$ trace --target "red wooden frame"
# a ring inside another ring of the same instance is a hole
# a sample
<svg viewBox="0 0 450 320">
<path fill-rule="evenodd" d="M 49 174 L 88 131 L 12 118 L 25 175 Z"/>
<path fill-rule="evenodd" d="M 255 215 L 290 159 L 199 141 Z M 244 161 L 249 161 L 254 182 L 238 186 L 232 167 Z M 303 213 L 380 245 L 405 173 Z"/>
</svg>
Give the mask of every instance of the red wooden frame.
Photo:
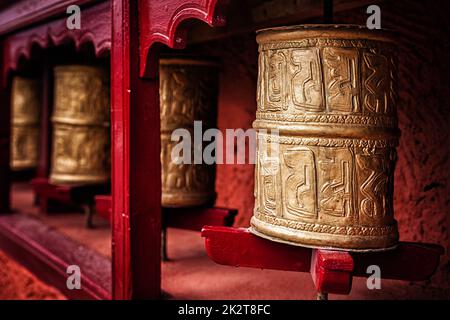
<svg viewBox="0 0 450 320">
<path fill-rule="evenodd" d="M 0 246 L 7 254 L 17 260 L 44 281 L 56 287 L 68 298 L 79 299 L 111 299 L 111 264 L 108 258 L 66 237 L 53 228 L 49 227 L 38 220 L 25 215 L 1 215 L 0 220 Z M 66 285 L 67 275 L 66 271 L 68 266 L 73 264 L 78 265 L 82 270 L 82 286 L 80 290 L 69 290 Z"/>
<path fill-rule="evenodd" d="M 95 199 L 95 195 L 108 193 L 110 189 L 108 184 L 82 185 L 57 185 L 53 184 L 46 178 L 36 178 L 31 180 L 31 184 L 33 187 L 35 196 L 37 197 L 39 208 L 41 213 L 46 213 L 56 211 L 60 212 L 68 209 L 83 210 L 86 218 L 86 228 L 94 228 L 92 220 L 94 215 Z"/>
<path fill-rule="evenodd" d="M 116 0 L 104 1 L 97 5 L 95 0 L 43 0 L 30 3 L 21 1 L 0 12 L 0 58 L 2 62 L 0 106 L 9 106 L 9 93 L 8 72 L 16 69 L 21 56 L 29 57 L 33 43 L 43 47 L 73 41 L 78 48 L 86 41 L 93 43 L 97 56 L 111 49 L 111 81 L 112 193 L 113 198 L 112 209 L 112 297 L 116 299 L 147 298 L 159 298 L 161 293 L 160 262 L 161 206 L 159 100 L 159 81 L 154 77 L 158 62 L 156 42 L 175 48 L 183 48 L 186 43 L 186 31 L 183 27 L 183 20 L 196 19 L 213 26 L 223 25 L 225 21 L 223 13 L 227 0 Z M 375 255 L 358 256 L 319 250 L 312 254 L 312 250 L 285 246 L 267 242 L 238 229 L 205 229 L 208 253 L 217 261 L 226 264 L 261 267 L 259 260 L 264 260 L 264 267 L 286 270 L 286 265 L 297 271 L 312 272 L 319 290 L 331 292 L 348 290 L 350 268 L 355 276 L 366 261 L 380 258 Z M 424 260 L 420 263 L 422 275 L 432 272 L 440 253 L 436 247 L 418 247 L 407 244 L 401 246 L 396 255 L 384 260 L 385 266 L 394 278 L 405 277 L 409 280 L 413 275 L 398 273 L 397 263 L 411 262 L 414 256 Z M 0 111 L 0 213 L 9 210 L 9 108 L 2 107 Z M 64 18 L 39 25 L 40 21 L 64 16 L 68 4 L 85 5 L 81 31 L 67 31 Z M 229 249 L 238 244 L 241 249 L 245 247 L 244 243 L 261 249 L 243 252 Z M 336 272 L 344 272 L 343 278 L 336 283 L 347 283 L 347 288 L 332 283 Z M 234 236 L 227 242 L 224 237 L 215 237 L 224 232 Z M 349 256 L 353 262 L 351 266 Z"/>
<path fill-rule="evenodd" d="M 381 268 L 381 278 L 411 281 L 420 281 L 429 279 L 436 270 L 439 264 L 440 256 L 445 252 L 440 245 L 400 242 L 396 249 L 382 252 L 362 253 L 356 253 L 299 247 L 270 241 L 253 235 L 245 228 L 237 228 L 205 226 L 201 233 L 205 240 L 205 247 L 210 258 L 216 263 L 229 266 L 302 272 L 310 272 L 318 293 L 350 294 L 353 276 L 367 277 L 367 266 L 376 265 Z"/>
<path fill-rule="evenodd" d="M 139 0 L 140 57 L 140 74 L 141 76 L 154 74 L 154 66 L 156 66 L 151 49 L 156 42 L 164 44 L 171 48 L 182 49 L 186 46 L 187 30 L 181 27 L 182 22 L 189 19 L 196 19 L 204 22 L 212 26 L 223 26 L 225 23 L 224 8 L 228 1 L 220 0 L 173 0 L 167 1 Z"/>
<path fill-rule="evenodd" d="M 110 221 L 111 223 L 112 216 L 111 218 L 112 214 L 111 202 L 112 200 L 110 195 L 99 195 L 95 196 L 95 212 L 104 219 Z"/>
<path fill-rule="evenodd" d="M 78 50 L 84 43 L 91 43 L 97 56 L 102 56 L 110 50 L 111 44 L 111 12 L 110 1 L 86 0 L 71 1 L 63 0 L 45 0 L 32 2 L 26 1 L 18 1 L 0 11 L 0 56 L 1 68 L 0 95 L 0 147 L 0 213 L 9 212 L 10 198 L 9 142 L 10 126 L 10 72 L 17 70 L 20 57 L 30 58 L 32 46 L 36 45 L 42 48 L 46 48 L 72 42 Z M 39 266 L 36 270 L 51 282 L 54 277 L 48 275 L 48 271 L 58 272 L 60 277 L 66 276 L 61 263 L 47 264 L 57 258 L 63 259 L 64 254 L 60 252 L 55 253 L 50 250 L 39 250 L 34 252 L 35 247 L 29 245 L 26 239 L 26 234 L 17 237 L 8 231 L 9 225 L 5 225 L 5 229 L 0 229 L 1 244 L 4 249 L 13 248 L 18 252 L 18 259 L 23 261 L 22 256 L 27 257 L 24 263 L 30 263 L 34 266 Z M 38 176 L 42 177 L 47 175 L 49 165 L 48 144 L 48 116 L 51 111 L 51 71 L 52 63 L 47 57 L 43 62 L 44 68 L 43 81 L 44 85 L 43 106 L 43 117 L 42 132 L 40 146 L 44 151 L 41 155 L 39 162 Z M 81 30 L 69 30 L 66 26 L 66 7 L 73 4 L 81 5 Z M 62 190 L 49 190 L 57 192 L 52 195 L 60 196 L 66 200 L 73 197 L 77 198 L 81 195 L 73 188 Z M 111 274 L 107 278 L 108 293 L 89 294 L 85 297 L 98 298 L 111 298 L 110 291 Z M 36 261 L 30 262 L 33 257 Z M 41 24 L 41 19 L 46 21 Z M 93 288 L 97 285 L 92 283 Z M 30 230 L 24 232 L 35 232 Z M 63 194 L 58 193 L 63 190 Z"/>
<path fill-rule="evenodd" d="M 179 48 L 178 43 L 185 44 L 185 34 L 176 29 L 185 20 L 190 18 L 199 19 L 211 25 L 224 22 L 215 16 L 222 2 L 216 0 L 196 1 L 171 0 L 163 1 L 142 0 L 138 2 L 130 0 L 112 0 L 113 23 L 112 68 L 112 194 L 113 198 L 112 211 L 113 245 L 113 298 L 118 299 L 143 298 L 159 298 L 161 293 L 160 283 L 161 239 L 161 219 L 160 142 L 159 109 L 159 81 L 151 77 L 157 69 L 158 57 L 151 49 L 156 42 Z"/>
</svg>

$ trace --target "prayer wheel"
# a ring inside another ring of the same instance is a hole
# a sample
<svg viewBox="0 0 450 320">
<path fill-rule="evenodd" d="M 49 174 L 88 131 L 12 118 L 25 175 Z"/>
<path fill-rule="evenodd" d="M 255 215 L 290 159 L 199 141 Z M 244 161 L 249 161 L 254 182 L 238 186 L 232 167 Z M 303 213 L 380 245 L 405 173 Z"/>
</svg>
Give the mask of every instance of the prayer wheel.
<svg viewBox="0 0 450 320">
<path fill-rule="evenodd" d="M 53 129 L 53 143 L 50 182 L 57 184 L 99 184 L 107 182 L 110 176 L 110 136 L 109 113 L 110 104 L 109 89 L 109 79 L 106 71 L 101 68 L 92 66 L 71 65 L 54 67 L 54 109 L 52 117 Z"/>
<path fill-rule="evenodd" d="M 206 204 L 214 201 L 216 195 L 215 190 L 215 165 L 210 165 L 193 160 L 196 147 L 202 152 L 202 146 L 195 144 L 191 137 L 194 137 L 194 121 L 201 121 L 202 129 L 206 129 L 216 127 L 217 116 L 218 74 L 219 68 L 216 62 L 204 59 L 174 58 L 160 59 L 160 105 L 161 127 L 161 150 L 162 206 L 169 207 L 186 207 Z M 190 162 L 177 163 L 176 159 L 180 154 L 173 155 L 173 149 L 179 142 L 171 140 L 172 134 L 175 129 L 183 129 L 188 135 L 189 144 Z"/>
<path fill-rule="evenodd" d="M 250 230 L 257 235 L 271 240 L 295 245 L 353 251 L 369 251 L 386 250 L 396 246 L 398 239 L 397 223 L 393 215 L 393 187 L 397 145 L 400 134 L 396 116 L 397 82 L 395 39 L 388 31 L 370 30 L 363 27 L 346 25 L 311 25 L 265 29 L 258 32 L 257 39 L 259 46 L 259 68 L 257 98 L 257 114 L 253 126 L 257 131 L 258 138 L 255 181 L 255 207 Z"/>
<path fill-rule="evenodd" d="M 12 104 L 11 113 L 11 147 L 10 166 L 12 170 L 16 171 L 26 169 L 36 168 L 38 164 L 39 150 L 39 129 L 40 115 L 41 95 L 39 82 L 35 79 L 27 78 L 16 76 L 13 80 L 12 85 L 11 100 Z"/>
</svg>

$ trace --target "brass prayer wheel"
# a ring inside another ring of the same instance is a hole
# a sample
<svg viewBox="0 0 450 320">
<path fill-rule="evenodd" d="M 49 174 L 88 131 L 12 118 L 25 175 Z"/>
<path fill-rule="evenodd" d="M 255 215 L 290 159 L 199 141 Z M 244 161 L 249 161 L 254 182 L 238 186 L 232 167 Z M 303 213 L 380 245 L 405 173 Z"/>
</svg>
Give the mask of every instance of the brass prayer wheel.
<svg viewBox="0 0 450 320">
<path fill-rule="evenodd" d="M 160 106 L 161 128 L 161 154 L 162 206 L 169 207 L 184 207 L 202 205 L 214 200 L 216 195 L 215 190 L 215 165 L 195 164 L 192 157 L 192 162 L 177 164 L 172 160 L 172 151 L 177 142 L 171 141 L 172 132 L 177 129 L 186 129 L 193 138 L 194 121 L 202 121 L 203 130 L 216 126 L 217 116 L 218 82 L 219 67 L 216 62 L 204 59 L 176 58 L 165 58 L 160 60 Z M 194 152 L 194 144 L 191 140 L 191 156 Z"/>
<path fill-rule="evenodd" d="M 36 168 L 38 164 L 39 150 L 39 129 L 40 115 L 41 95 L 39 82 L 35 79 L 21 77 L 15 76 L 12 81 L 11 102 L 12 106 L 11 111 L 11 147 L 10 166 L 12 170 L 19 170 Z"/>
<path fill-rule="evenodd" d="M 271 240 L 295 245 L 356 251 L 386 250 L 395 246 L 398 240 L 397 223 L 393 216 L 393 188 L 396 153 L 400 132 L 398 128 L 396 111 L 397 83 L 395 40 L 388 32 L 347 25 L 311 25 L 265 29 L 258 32 L 257 39 L 259 46 L 259 69 L 257 99 L 257 114 L 253 126 L 257 131 L 258 140 L 255 181 L 255 208 L 251 223 L 252 233 Z"/>
<path fill-rule="evenodd" d="M 56 184 L 94 184 L 108 182 L 110 175 L 110 151 L 109 110 L 110 106 L 109 87 L 109 78 L 104 69 L 92 66 L 71 65 L 54 67 L 54 109 L 52 117 L 53 129 L 53 142 L 50 181 Z"/>
</svg>

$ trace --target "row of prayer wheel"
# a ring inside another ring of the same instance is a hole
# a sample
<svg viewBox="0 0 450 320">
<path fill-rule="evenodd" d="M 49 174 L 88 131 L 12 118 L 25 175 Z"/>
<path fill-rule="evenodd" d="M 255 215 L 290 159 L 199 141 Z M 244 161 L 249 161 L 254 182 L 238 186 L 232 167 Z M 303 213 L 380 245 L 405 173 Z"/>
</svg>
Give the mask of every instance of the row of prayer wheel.
<svg viewBox="0 0 450 320">
<path fill-rule="evenodd" d="M 100 67 L 73 65 L 71 66 L 59 66 L 54 69 L 54 111 L 51 119 L 53 130 L 50 182 L 57 184 L 93 184 L 106 183 L 110 178 L 110 158 L 109 79 L 106 72 Z M 216 127 L 218 82 L 218 63 L 208 60 L 169 58 L 160 60 L 161 134 L 162 189 L 162 205 L 168 207 L 178 207 L 195 206 L 213 202 L 215 198 L 215 167 L 202 164 L 174 164 L 171 160 L 172 147 L 177 143 L 171 141 L 171 132 L 179 127 L 188 130 L 193 134 L 193 120 L 201 120 L 206 128 Z M 38 163 L 40 88 L 37 80 L 18 77 L 14 77 L 12 89 L 12 124 L 11 169 L 16 170 L 36 167 Z"/>
<path fill-rule="evenodd" d="M 39 133 L 41 92 L 38 80 L 19 77 L 15 77 L 12 84 L 11 106 L 11 149 L 10 166 L 12 170 L 23 170 L 37 167 L 39 154 L 38 150 L 39 138 Z"/>
<path fill-rule="evenodd" d="M 253 124 L 257 137 L 255 177 L 255 205 L 250 229 L 254 234 L 275 241 L 304 246 L 359 251 L 385 250 L 394 247 L 398 240 L 397 224 L 393 216 L 393 179 L 399 135 L 396 110 L 397 90 L 396 50 L 394 38 L 388 32 L 347 25 L 328 26 L 310 25 L 259 30 L 256 38 L 259 45 L 259 65 L 256 119 Z M 177 58 L 160 60 L 162 205 L 178 207 L 200 205 L 214 200 L 215 166 L 202 164 L 174 164 L 171 154 L 176 143 L 170 139 L 172 131 L 181 127 L 192 132 L 194 120 L 201 120 L 204 127 L 216 127 L 219 65 L 208 60 Z M 54 133 L 51 178 L 55 183 L 88 183 L 106 181 L 109 177 L 109 116 L 109 86 L 102 72 L 98 68 L 74 66 L 55 69 L 55 108 L 53 118 Z M 36 121 L 13 122 L 15 133 L 26 127 L 35 129 Z M 13 163 L 20 164 L 20 154 L 13 155 Z M 32 87 L 18 83 L 15 89 Z"/>
<path fill-rule="evenodd" d="M 56 184 L 87 184 L 108 182 L 109 176 L 109 79 L 101 68 L 86 66 L 61 66 L 55 68 L 54 73 L 55 84 L 54 89 L 54 108 L 52 117 L 53 131 L 50 181 Z M 11 158 L 10 165 L 12 170 L 32 169 L 37 167 L 39 156 L 39 139 L 41 90 L 38 80 L 16 76 L 13 80 L 12 86 L 11 139 Z"/>
</svg>

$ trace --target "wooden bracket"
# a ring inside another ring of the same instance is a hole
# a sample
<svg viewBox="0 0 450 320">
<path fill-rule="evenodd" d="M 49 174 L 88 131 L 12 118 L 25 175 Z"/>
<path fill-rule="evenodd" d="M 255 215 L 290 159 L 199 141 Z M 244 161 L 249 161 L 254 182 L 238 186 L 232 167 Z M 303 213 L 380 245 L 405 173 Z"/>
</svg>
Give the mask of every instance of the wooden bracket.
<svg viewBox="0 0 450 320">
<path fill-rule="evenodd" d="M 94 200 L 95 195 L 102 194 L 109 192 L 109 186 L 105 184 L 99 185 L 55 185 L 49 182 L 48 178 L 36 178 L 31 181 L 34 191 L 39 203 L 39 208 L 41 213 L 47 213 L 54 210 L 56 206 L 59 210 L 65 210 L 60 208 L 61 204 L 66 209 L 78 208 L 77 209 L 82 208 L 86 215 L 86 226 L 90 228 L 92 225 L 92 219 Z"/>
<path fill-rule="evenodd" d="M 427 244 L 400 242 L 396 249 L 382 252 L 360 253 L 318 249 L 313 249 L 274 242 L 252 235 L 247 228 L 237 228 L 205 226 L 201 234 L 205 239 L 205 246 L 208 255 L 215 263 L 237 267 L 249 267 L 253 268 L 303 272 L 310 272 L 320 298 L 326 298 L 327 293 L 340 294 L 350 294 L 353 276 L 367 277 L 367 266 L 376 265 L 382 270 L 381 277 L 385 279 L 391 279 L 413 281 L 420 281 L 428 279 L 433 275 L 439 263 L 440 257 L 444 252 L 443 247 L 433 244 Z"/>
</svg>

